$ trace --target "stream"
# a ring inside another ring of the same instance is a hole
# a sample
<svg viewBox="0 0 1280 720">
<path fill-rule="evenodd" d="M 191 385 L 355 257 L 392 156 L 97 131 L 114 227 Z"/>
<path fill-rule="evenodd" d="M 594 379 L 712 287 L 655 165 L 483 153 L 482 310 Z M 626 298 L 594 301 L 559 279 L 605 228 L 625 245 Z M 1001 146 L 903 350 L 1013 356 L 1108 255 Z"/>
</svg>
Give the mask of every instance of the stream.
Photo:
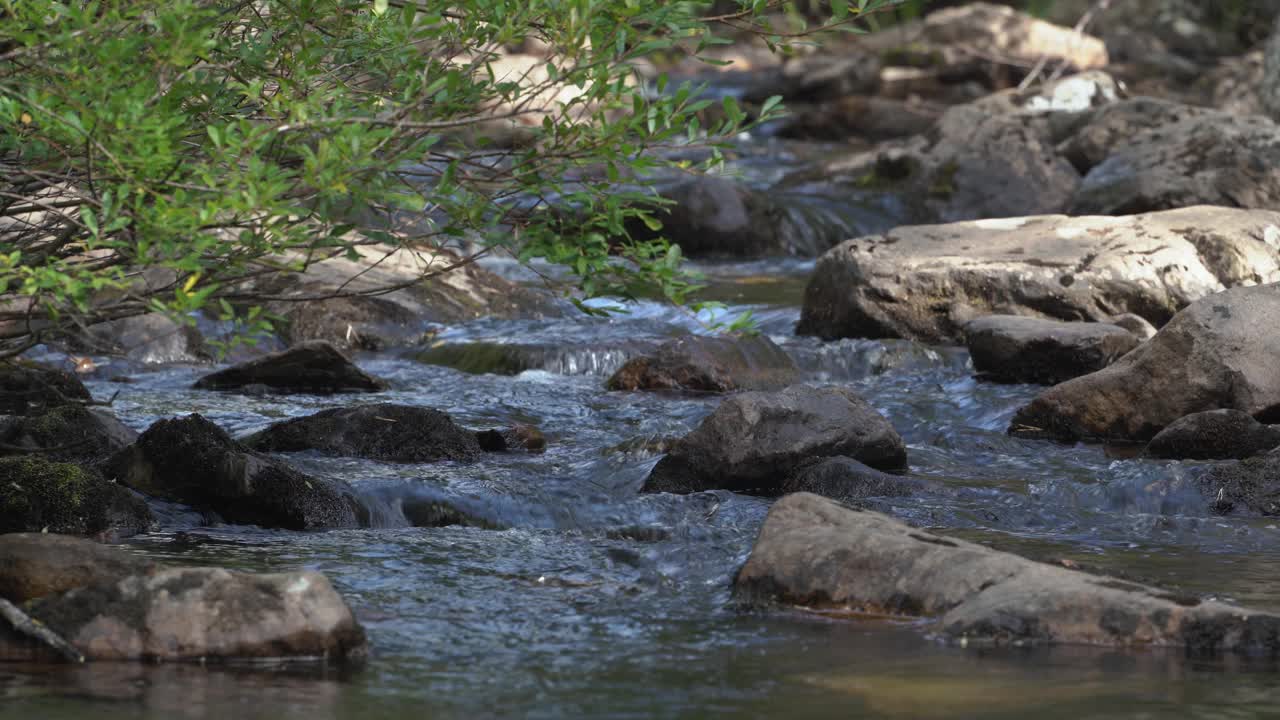
<svg viewBox="0 0 1280 720">
<path fill-rule="evenodd" d="M 657 456 L 644 449 L 647 441 L 684 434 L 716 406 L 717 397 L 603 391 L 604 381 L 630 348 L 701 328 L 691 317 L 660 305 L 640 302 L 608 320 L 575 315 L 548 321 L 479 321 L 446 329 L 436 340 L 448 343 L 496 342 L 541 347 L 544 367 L 513 375 L 469 374 L 392 353 L 357 358 L 364 368 L 391 381 L 394 389 L 376 396 L 249 397 L 188 389 L 208 367 L 169 365 L 132 373 L 135 383 L 89 382 L 98 398 L 121 390 L 115 412 L 138 431 L 162 417 L 196 411 L 240 435 L 282 418 L 366 400 L 436 406 L 472 428 L 534 422 L 550 441 L 545 455 L 488 455 L 476 464 L 396 465 L 302 453 L 288 457 L 304 469 L 349 480 L 375 506 L 377 529 L 309 533 L 199 525 L 199 518 L 176 508 L 161 512 L 163 527 L 124 545 L 132 552 L 175 563 L 271 571 L 307 568 L 325 572 L 350 602 L 369 634 L 373 654 L 365 668 L 153 666 L 103 663 L 77 667 L 0 666 L 0 716 L 8 718 L 224 718 L 547 717 L 848 717 L 1235 718 L 1270 713 L 1280 701 L 1280 680 L 1273 665 L 1231 659 L 1193 660 L 1173 651 L 1112 651 L 1079 647 L 991 650 L 947 645 L 911 621 L 840 617 L 783 608 L 767 612 L 736 607 L 729 591 L 731 576 L 747 556 L 770 502 L 722 491 L 683 496 L 637 494 Z M 897 341 L 819 341 L 790 335 L 811 261 L 777 261 L 702 266 L 729 312 L 753 309 L 762 328 L 793 356 L 809 382 L 850 385 L 887 415 L 909 445 L 912 473 L 945 484 L 951 494 L 872 500 L 868 505 L 920 525 L 1035 557 L 1061 559 L 1178 590 L 1280 611 L 1280 531 L 1272 520 L 1211 516 L 1180 464 L 1109 456 L 1105 448 L 1011 439 L 1003 433 L 1012 415 L 1038 388 L 976 383 L 964 351 Z M 408 497 L 444 497 L 506 529 L 408 527 L 399 507 Z"/>
</svg>

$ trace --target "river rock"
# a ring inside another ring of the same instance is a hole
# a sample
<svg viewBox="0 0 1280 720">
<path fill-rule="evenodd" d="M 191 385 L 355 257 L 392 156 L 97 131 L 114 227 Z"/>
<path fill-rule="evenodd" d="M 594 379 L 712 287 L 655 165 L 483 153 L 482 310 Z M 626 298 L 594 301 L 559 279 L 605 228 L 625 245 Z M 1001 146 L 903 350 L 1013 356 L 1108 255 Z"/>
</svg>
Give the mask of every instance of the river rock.
<svg viewBox="0 0 1280 720">
<path fill-rule="evenodd" d="M 822 249 L 795 248 L 786 211 L 767 194 L 730 179 L 708 175 L 693 175 L 660 185 L 658 194 L 669 203 L 651 212 L 662 225 L 661 231 L 654 232 L 638 221 L 631 222 L 628 229 L 633 236 L 643 238 L 660 235 L 679 245 L 684 254 L 691 257 L 714 256 L 754 256 L 798 254 L 815 254 Z"/>
<path fill-rule="evenodd" d="M 95 584 L 38 600 L 26 608 L 29 615 L 63 637 L 89 660 L 108 661 L 282 660 L 291 659 L 342 661 L 363 659 L 367 651 L 365 635 L 345 601 L 322 574 L 312 571 L 266 574 L 239 573 L 217 568 L 169 568 L 131 575 L 112 583 Z M 42 656 L 41 650 L 9 632 L 0 632 L 0 655 L 15 659 L 25 653 L 34 659 Z"/>
<path fill-rule="evenodd" d="M 930 13 L 923 22 L 921 37 L 924 43 L 962 58 L 967 56 L 971 62 L 992 62 L 988 58 L 999 58 L 1011 63 L 1032 64 L 1045 59 L 1055 65 L 1084 70 L 1104 67 L 1108 62 L 1107 48 L 1102 40 L 1071 28 L 1053 24 L 1003 5 L 983 2 L 971 2 Z M 974 52 L 974 48 L 981 48 L 981 53 Z"/>
<path fill-rule="evenodd" d="M 23 455 L 0 459 L 0 533 L 47 531 L 57 533 L 111 537 L 124 537 L 144 531 L 150 526 L 152 516 L 145 502 L 124 488 L 103 478 L 97 471 L 74 464 L 55 462 L 38 456 Z"/>
<path fill-rule="evenodd" d="M 738 573 L 734 585 L 736 596 L 754 603 L 780 602 L 874 614 L 932 618 L 931 628 L 952 638 L 1001 644 L 1053 643 L 1113 646 L 1175 646 L 1197 651 L 1280 654 L 1280 617 L 1216 602 L 1179 596 L 1147 586 L 1040 563 L 972 543 L 920 530 L 878 513 L 848 508 L 828 499 L 803 493 L 785 497 L 773 505 L 747 562 Z"/>
<path fill-rule="evenodd" d="M 104 458 L 132 443 L 138 434 L 109 413 L 75 404 L 52 408 L 39 415 L 0 417 L 0 456 L 36 452 L 49 459 L 76 462 L 93 462 Z"/>
<path fill-rule="evenodd" d="M 126 576 L 148 572 L 156 567 L 155 563 L 140 556 L 90 540 L 52 533 L 8 533 L 0 536 L 0 597 L 17 604 L 80 587 L 114 582 Z"/>
<path fill-rule="evenodd" d="M 538 343 L 481 342 L 474 342 L 437 344 L 417 353 L 414 357 L 418 362 L 448 367 L 471 374 L 517 375 L 528 370 L 542 370 L 554 374 L 573 375 L 590 374 L 597 375 L 614 373 L 629 357 L 652 348 L 652 344 L 628 341 L 605 345 L 589 345 Z"/>
<path fill-rule="evenodd" d="M 1058 150 L 1082 173 L 1087 173 L 1108 158 L 1113 152 L 1123 148 L 1136 137 L 1154 129 L 1175 125 L 1185 120 L 1211 115 L 1209 109 L 1151 97 L 1136 97 L 1105 105 L 1093 112 L 1087 121 L 1058 146 Z"/>
<path fill-rule="evenodd" d="M 811 102 L 835 99 L 851 95 L 874 94 L 880 84 L 881 60 L 876 54 L 856 47 L 841 47 L 838 56 L 824 51 L 790 58 L 773 68 L 758 70 L 750 88 L 743 93 L 742 99 L 749 103 L 762 103 L 772 96 L 779 95 L 790 105 L 795 102 Z"/>
<path fill-rule="evenodd" d="M 1107 324 L 1118 326 L 1127 330 L 1140 340 L 1144 341 L 1153 337 L 1157 332 L 1157 328 L 1144 318 L 1134 313 L 1122 313 L 1108 317 L 1103 321 Z"/>
<path fill-rule="evenodd" d="M 1280 127 L 1267 118 L 1212 112 L 1130 138 L 1085 176 L 1069 206 L 1070 214 L 1132 214 L 1197 205 L 1212 205 L 1247 208 L 1280 208 Z"/>
<path fill-rule="evenodd" d="M 1268 116 L 1275 121 L 1280 121 L 1280 20 L 1277 20 L 1263 50 L 1263 69 L 1262 82 L 1258 92 L 1260 103 Z"/>
<path fill-rule="evenodd" d="M 1083 217 L 1047 216 L 989 220 L 898 228 L 888 233 L 849 240 L 820 257 L 806 290 L 797 333 L 831 339 L 844 337 L 907 338 L 936 343 L 957 343 L 964 323 L 979 316 L 1000 313 L 1076 321 L 1102 321 L 1116 313 L 1133 312 L 1160 326 L 1188 303 L 1231 286 L 1280 281 L 1280 212 L 1193 207 L 1126 217 Z"/>
<path fill-rule="evenodd" d="M 777 495 L 781 484 L 791 473 L 816 458 L 845 455 L 878 469 L 901 470 L 907 463 L 905 443 L 888 421 L 867 402 L 848 388 L 796 386 L 775 393 L 747 392 L 728 397 L 696 429 L 676 442 L 665 457 L 654 467 L 641 492 L 691 493 L 711 489 L 725 489 L 767 495 Z"/>
<path fill-rule="evenodd" d="M 1280 334 L 1264 330 L 1280 326 L 1280 284 L 1236 288 L 1201 299 L 1180 312 L 1151 339 L 1109 367 L 1050 388 L 1016 413 L 1010 430 L 1013 434 L 1064 439 L 1102 439 L 1145 441 L 1182 417 L 1206 410 L 1235 409 L 1266 423 L 1280 420 L 1280 374 L 1275 363 L 1280 354 Z"/>
<path fill-rule="evenodd" d="M 781 137 L 808 140 L 842 141 L 851 138 L 874 142 L 905 138 L 924 133 L 934 126 L 945 110 L 942 105 L 914 98 L 904 100 L 861 95 L 849 95 L 814 105 L 805 105 L 788 101 L 789 115 L 782 120 L 775 133 Z"/>
<path fill-rule="evenodd" d="M 773 390 L 780 389 L 796 381 L 798 373 L 793 360 L 767 336 L 728 338 L 689 335 L 665 343 L 650 354 L 629 360 L 608 380 L 607 387 L 611 390 L 682 390 L 720 393 L 741 390 Z"/>
<path fill-rule="evenodd" d="M 965 339 L 975 368 L 981 378 L 998 382 L 1054 384 L 1104 368 L 1140 344 L 1138 337 L 1123 328 L 1102 323 L 1065 322 L 1012 315 L 994 315 L 975 319 L 964 326 Z"/>
<path fill-rule="evenodd" d="M 264 387 L 274 392 L 289 393 L 306 393 L 375 392 L 387 389 L 385 382 L 366 373 L 348 359 L 332 345 L 323 341 L 312 341 L 299 344 L 281 352 L 273 353 L 206 375 L 195 383 L 194 388 L 212 390 L 232 390 L 250 387 Z"/>
<path fill-rule="evenodd" d="M 1280 446 L 1280 426 L 1263 425 L 1248 414 L 1235 409 L 1224 409 L 1193 413 L 1177 420 L 1155 435 L 1145 449 L 1149 457 L 1179 459 L 1240 459 L 1263 453 Z"/>
<path fill-rule="evenodd" d="M 855 502 L 866 498 L 881 497 L 904 497 L 913 495 L 927 487 L 923 481 L 882 472 L 849 457 L 837 456 L 823 459 L 803 467 L 790 475 L 781 485 L 780 494 L 807 492 L 847 502 Z"/>
<path fill-rule="evenodd" d="M 70 404 L 83 404 L 92 400 L 90 393 L 80 380 L 73 374 L 64 370 L 21 361 L 0 362 L 0 415 L 13 415 L 39 414 L 47 408 Z"/>
<path fill-rule="evenodd" d="M 139 436 L 137 441 L 111 458 L 106 465 L 109 477 L 150 496 L 185 504 L 203 511 L 213 511 L 230 523 L 259 525 L 263 527 L 303 530 L 358 527 L 364 510 L 349 486 L 340 481 L 309 476 L 269 456 L 250 450 L 198 413 L 186 417 L 159 420 Z"/>
<path fill-rule="evenodd" d="M 508 428 L 477 431 L 475 435 L 481 450 L 485 452 L 512 452 L 523 451 L 533 453 L 540 453 L 545 452 L 547 441 L 542 431 L 533 425 L 518 423 Z"/>
<path fill-rule="evenodd" d="M 398 462 L 420 463 L 446 460 L 469 461 L 479 457 L 480 449 L 475 433 L 459 426 L 445 413 L 430 408 L 391 404 L 377 404 L 325 410 L 314 414 L 277 423 L 244 439 L 244 445 L 260 451 L 285 452 L 316 450 L 326 454 Z"/>
<path fill-rule="evenodd" d="M 1201 491 L 1209 501 L 1214 512 L 1225 514 L 1240 511 L 1271 517 L 1280 516 L 1280 450 L 1274 449 L 1266 454 L 1214 465 L 1198 478 Z"/>
</svg>

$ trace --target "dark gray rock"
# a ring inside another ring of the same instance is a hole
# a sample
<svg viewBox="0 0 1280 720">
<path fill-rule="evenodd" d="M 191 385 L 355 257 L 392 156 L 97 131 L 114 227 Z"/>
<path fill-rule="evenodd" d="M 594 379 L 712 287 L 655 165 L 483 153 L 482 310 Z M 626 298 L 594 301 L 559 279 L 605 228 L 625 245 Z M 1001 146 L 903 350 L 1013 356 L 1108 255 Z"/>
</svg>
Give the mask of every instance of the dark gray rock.
<svg viewBox="0 0 1280 720">
<path fill-rule="evenodd" d="M 0 458 L 0 533 L 49 531 L 56 533 L 110 537 L 124 537 L 142 532 L 150 527 L 152 516 L 145 502 L 123 487 L 108 481 L 94 470 L 69 463 L 61 463 L 31 455 Z"/>
<path fill-rule="evenodd" d="M 430 408 L 390 404 L 377 404 L 325 410 L 314 414 L 277 423 L 243 439 L 245 446 L 261 451 L 288 452 L 316 450 L 326 454 L 398 462 L 420 463 L 447 460 L 469 461 L 478 458 L 481 449 L 475 433 L 459 426 L 445 413 Z"/>
<path fill-rule="evenodd" d="M 52 460 L 88 463 L 98 461 L 131 444 L 138 434 L 105 411 L 92 410 L 76 403 L 53 408 L 41 414 L 22 417 L 0 417 L 0 456 L 36 452 Z"/>
<path fill-rule="evenodd" d="M 17 415 L 38 414 L 49 408 L 70 404 L 83 404 L 92 400 L 90 393 L 80 380 L 73 374 L 64 370 L 21 361 L 0 362 L 0 415 Z"/>
<path fill-rule="evenodd" d="M 781 498 L 771 509 L 748 560 L 735 578 L 734 591 L 741 600 L 759 604 L 778 602 L 854 612 L 930 618 L 929 629 L 953 638 L 1000 644 L 1078 644 L 1108 646 L 1176 646 L 1204 652 L 1235 652 L 1273 656 L 1280 654 L 1280 616 L 1169 593 L 1147 586 L 1044 564 L 968 542 L 923 531 L 878 513 L 852 509 L 812 494 L 800 493 Z"/>
<path fill-rule="evenodd" d="M 687 493 L 719 488 L 765 495 L 778 495 L 781 483 L 794 471 L 816 458 L 844 455 L 876 468 L 895 470 L 906 468 L 907 458 L 904 442 L 888 421 L 863 399 L 846 388 L 794 386 L 777 393 L 747 392 L 729 397 L 693 431 L 675 443 L 668 454 L 655 466 L 641 491 Z"/>
<path fill-rule="evenodd" d="M 387 389 L 385 382 L 366 373 L 355 365 L 333 346 L 322 340 L 301 343 L 281 352 L 266 355 L 205 376 L 195 383 L 194 388 L 212 390 L 232 390 L 261 386 L 280 393 L 308 393 L 375 392 Z"/>
<path fill-rule="evenodd" d="M 1100 323 L 1065 322 L 1013 315 L 995 315 L 982 317 L 968 323 L 964 329 L 966 341 L 975 368 L 981 378 L 998 382 L 1054 384 L 1102 369 L 1139 345 L 1140 341 L 1129 331 L 1117 326 Z"/>
<path fill-rule="evenodd" d="M 1127 215 L 1198 205 L 1269 209 L 1280 207 L 1280 127 L 1266 117 L 1213 112 L 1131 137 L 1087 173 L 1068 206 L 1071 214 Z"/>
<path fill-rule="evenodd" d="M 340 481 L 307 475 L 278 460 L 251 450 L 233 439 L 227 433 L 197 413 L 183 418 L 159 420 L 139 436 L 136 443 L 114 455 L 106 465 L 109 477 L 150 496 L 185 504 L 203 511 L 213 511 L 229 522 L 295 530 L 309 530 L 358 527 L 365 510 L 350 487 Z"/>
<path fill-rule="evenodd" d="M 1049 388 L 1016 414 L 1009 432 L 1018 435 L 1068 440 L 1087 439 L 1146 441 L 1180 418 L 1206 410 L 1235 409 L 1266 423 L 1280 420 L 1280 374 L 1275 359 L 1280 356 L 1280 334 L 1261 330 L 1280 326 L 1280 283 L 1232 289 L 1197 301 L 1178 313 L 1157 335 L 1106 369 Z"/>
<path fill-rule="evenodd" d="M 798 374 L 794 361 L 766 336 L 742 337 L 707 337 L 690 335 L 665 343 L 650 354 L 629 360 L 608 380 L 607 387 L 611 390 L 683 390 L 705 392 L 731 392 L 739 390 L 777 390 L 796 382 Z"/>
<path fill-rule="evenodd" d="M 1145 449 L 1149 457 L 1178 459 L 1240 459 L 1266 452 L 1280 445 L 1280 427 L 1263 425 L 1248 414 L 1234 409 L 1225 409 L 1193 413 L 1177 420 L 1156 434 Z"/>
<path fill-rule="evenodd" d="M 1157 329 L 1153 324 L 1144 318 L 1134 313 L 1122 313 L 1105 319 L 1105 323 L 1118 326 L 1127 330 L 1140 340 L 1145 341 L 1155 336 Z"/>
<path fill-rule="evenodd" d="M 883 497 L 906 497 L 927 489 L 926 483 L 920 480 L 881 472 L 849 457 L 839 456 L 823 459 L 796 471 L 785 480 L 779 489 L 781 494 L 808 492 L 846 502 L 855 502 L 866 498 Z"/>
<path fill-rule="evenodd" d="M 1240 512 L 1268 516 L 1280 516 L 1280 452 L 1273 450 L 1267 454 L 1215 465 L 1199 477 L 1200 488 L 1215 512 L 1222 514 Z"/>
</svg>

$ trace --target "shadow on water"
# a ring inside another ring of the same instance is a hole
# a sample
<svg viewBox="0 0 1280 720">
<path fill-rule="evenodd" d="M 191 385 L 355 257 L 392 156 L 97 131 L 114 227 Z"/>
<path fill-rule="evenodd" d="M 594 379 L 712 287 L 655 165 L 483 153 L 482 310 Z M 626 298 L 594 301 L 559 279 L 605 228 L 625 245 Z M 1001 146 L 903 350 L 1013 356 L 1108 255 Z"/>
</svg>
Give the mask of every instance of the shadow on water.
<svg viewBox="0 0 1280 720">
<path fill-rule="evenodd" d="M 472 464 L 399 465 L 302 453 L 288 458 L 308 472 L 345 478 L 377 508 L 377 529 L 309 534 L 201 524 L 200 516 L 167 507 L 164 528 L 126 544 L 129 551 L 172 562 L 267 571 L 309 568 L 325 572 L 349 599 L 369 633 L 374 653 L 365 669 L 348 675 L 326 668 L 215 668 L 103 664 L 77 668 L 0 667 L 0 718 L 347 718 L 497 716 L 548 717 L 1040 717 L 1044 718 L 1247 717 L 1273 711 L 1280 695 L 1275 667 L 1226 659 L 1189 659 L 1174 651 L 1112 652 L 1094 649 L 981 650 L 941 644 L 915 623 L 840 618 L 791 611 L 743 612 L 728 591 L 768 509 L 768 500 L 718 492 L 681 496 L 636 494 L 663 440 L 688 433 L 717 405 L 717 397 L 603 391 L 609 363 L 589 361 L 627 342 L 648 347 L 681 332 L 706 331 L 697 321 L 653 303 L 639 303 L 628 316 L 517 322 L 483 321 L 447 329 L 438 336 L 451 343 L 539 344 L 560 364 L 473 374 L 392 354 L 360 358 L 363 367 L 391 381 L 391 390 L 369 398 L 244 396 L 192 391 L 189 384 L 206 368 L 168 366 L 136 374 L 131 385 L 91 382 L 97 396 L 123 390 L 113 409 L 139 430 L 161 417 L 198 411 L 238 435 L 278 420 L 364 400 L 435 406 L 474 428 L 536 423 L 549 438 L 546 454 L 491 454 Z M 1003 433 L 1012 415 L 1038 389 L 975 382 L 964 351 L 895 341 L 820 341 L 790 336 L 809 262 L 774 261 L 710 267 L 710 294 L 763 317 L 764 330 L 791 354 L 808 382 L 848 384 L 886 414 L 908 443 L 913 474 L 933 482 L 935 490 L 915 497 L 878 499 L 875 506 L 914 523 L 1011 551 L 1280 611 L 1280 531 L 1268 519 L 1212 517 L 1194 487 L 1192 465 L 1111 457 L 1101 448 L 1011 439 Z M 410 527 L 409 505 L 447 504 L 475 520 L 470 526 Z"/>
</svg>

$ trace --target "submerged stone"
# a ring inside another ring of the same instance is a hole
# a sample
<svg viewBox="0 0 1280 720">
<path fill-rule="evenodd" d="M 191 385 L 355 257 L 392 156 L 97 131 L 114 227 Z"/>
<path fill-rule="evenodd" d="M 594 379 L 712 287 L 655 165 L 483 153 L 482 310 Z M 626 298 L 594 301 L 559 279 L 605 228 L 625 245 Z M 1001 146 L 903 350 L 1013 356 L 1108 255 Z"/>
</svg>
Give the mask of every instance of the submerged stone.
<svg viewBox="0 0 1280 720">
<path fill-rule="evenodd" d="M 1280 616 L 1177 595 L 1136 583 L 1069 570 L 917 529 L 878 513 L 852 509 L 815 495 L 804 493 L 786 496 L 773 505 L 749 558 L 734 580 L 735 593 L 745 601 L 761 604 L 780 602 L 871 614 L 930 618 L 934 630 L 952 638 L 999 644 L 1079 644 L 1127 647 L 1172 646 L 1200 652 L 1280 655 Z"/>
</svg>

